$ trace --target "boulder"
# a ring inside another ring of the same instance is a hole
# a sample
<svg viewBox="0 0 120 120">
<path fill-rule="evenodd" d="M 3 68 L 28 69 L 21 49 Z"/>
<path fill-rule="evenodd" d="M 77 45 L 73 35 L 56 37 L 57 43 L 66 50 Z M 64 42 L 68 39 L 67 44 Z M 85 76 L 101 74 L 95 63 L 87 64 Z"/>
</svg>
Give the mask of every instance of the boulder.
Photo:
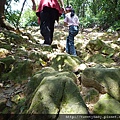
<svg viewBox="0 0 120 120">
<path fill-rule="evenodd" d="M 99 99 L 99 93 L 96 89 L 92 88 L 90 88 L 82 87 L 82 91 L 81 92 L 83 99 L 85 103 L 92 103 L 92 104 L 96 103 Z"/>
<path fill-rule="evenodd" d="M 15 60 L 14 56 L 8 55 L 10 56 L 8 56 L 4 58 L 0 58 L 0 63 L 4 64 L 4 72 L 9 72 L 11 69 L 12 64 L 14 64 L 16 60 Z"/>
<path fill-rule="evenodd" d="M 32 102 L 27 112 L 27 114 L 50 114 L 51 116 L 48 116 L 54 118 L 55 118 L 61 114 L 88 114 L 87 108 L 81 96 L 78 88 L 74 82 L 73 83 L 72 79 L 66 76 L 48 76 L 50 77 L 45 77 L 40 84 L 37 89 L 32 100 Z M 57 116 L 53 116 L 51 115 L 55 115 Z"/>
<path fill-rule="evenodd" d="M 78 68 L 81 62 L 81 59 L 77 56 L 70 55 L 64 54 L 58 54 L 56 57 L 51 60 L 51 68 L 52 66 L 55 70 L 60 71 L 77 71 Z"/>
<path fill-rule="evenodd" d="M 112 58 L 104 56 L 105 55 L 99 54 L 95 54 L 91 56 L 91 54 L 86 61 L 89 62 L 93 62 L 98 63 L 107 64 L 114 63 L 114 60 L 113 62 Z"/>
<path fill-rule="evenodd" d="M 120 102 L 119 102 L 113 98 L 109 95 L 107 94 L 105 94 L 101 96 L 98 102 L 94 105 L 93 112 L 95 114 L 116 114 L 114 115 L 120 114 Z"/>
<path fill-rule="evenodd" d="M 28 114 L 35 119 L 38 116 L 34 116 L 35 114 L 42 115 L 44 115 L 40 117 L 44 117 L 50 119 L 60 119 L 62 114 L 88 114 L 88 110 L 80 94 L 78 86 L 76 85 L 76 81 L 77 79 L 74 73 L 70 72 L 61 72 L 57 71 L 50 67 L 47 67 L 37 72 L 33 77 L 30 82 L 34 87 L 35 88 L 31 90 L 32 92 L 30 93 L 33 93 L 30 99 L 28 100 L 29 102 L 30 103 L 27 111 L 26 114 Z M 29 92 L 30 87 L 29 85 L 28 90 Z M 33 114 L 33 117 L 32 115 Z"/>
<path fill-rule="evenodd" d="M 82 84 L 86 87 L 92 87 L 96 89 L 101 93 L 106 93 L 106 92 L 116 99 L 116 100 L 120 101 L 120 68 L 86 68 L 83 72 L 82 77 L 81 75 Z"/>
<path fill-rule="evenodd" d="M 102 41 L 103 40 L 97 39 L 95 40 L 90 40 L 88 44 L 86 45 L 86 49 L 87 49 L 92 53 L 94 54 L 95 51 L 99 51 L 99 53 L 102 53 L 106 55 L 111 55 L 112 53 L 112 56 L 115 52 L 114 49 L 107 44 Z"/>
<path fill-rule="evenodd" d="M 39 71 L 34 74 L 36 75 L 33 75 L 33 76 L 30 80 L 28 84 L 28 87 L 26 92 L 28 95 L 33 92 L 34 92 L 37 87 L 38 87 L 42 80 L 46 77 L 53 76 L 57 76 L 55 77 L 60 76 L 61 77 L 66 76 L 72 78 L 72 79 L 77 85 L 77 78 L 75 74 L 71 72 L 63 72 L 65 71 L 61 72 L 55 71 L 55 69 L 51 67 L 46 67 L 44 68 Z"/>
</svg>

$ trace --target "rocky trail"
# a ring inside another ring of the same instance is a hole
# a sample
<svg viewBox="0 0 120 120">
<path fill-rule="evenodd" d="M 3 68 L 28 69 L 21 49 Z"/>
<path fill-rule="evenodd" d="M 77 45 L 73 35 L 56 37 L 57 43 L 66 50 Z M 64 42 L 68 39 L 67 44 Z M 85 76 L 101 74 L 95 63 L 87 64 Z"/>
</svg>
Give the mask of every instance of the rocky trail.
<svg viewBox="0 0 120 120">
<path fill-rule="evenodd" d="M 25 104 L 26 98 L 27 85 L 35 73 L 47 67 L 53 67 L 57 71 L 68 71 L 74 73 L 76 77 L 76 85 L 78 86 L 81 95 L 85 103 L 88 108 L 89 113 L 93 113 L 94 106 L 103 95 L 103 98 L 106 93 L 110 95 L 114 94 L 115 91 L 116 95 L 111 96 L 116 99 L 120 107 L 119 102 L 120 98 L 117 93 L 120 89 L 120 82 L 118 79 L 120 78 L 119 74 L 120 70 L 119 71 L 120 61 L 120 36 L 119 32 L 111 33 L 98 31 L 97 28 L 91 28 L 85 29 L 79 32 L 79 33 L 75 38 L 75 45 L 77 52 L 77 57 L 69 55 L 65 52 L 66 37 L 68 34 L 68 29 L 59 25 L 55 26 L 54 38 L 53 42 L 51 46 L 42 46 L 43 40 L 42 36 L 40 34 L 39 27 L 31 27 L 24 29 L 20 29 L 24 34 L 20 35 L 16 33 L 10 31 L 4 30 L 0 30 L 0 114 L 11 114 L 22 113 L 26 108 Z M 114 89 L 111 93 L 110 90 L 106 89 L 106 84 L 100 85 L 96 81 L 100 79 L 104 72 L 105 73 L 109 76 L 106 76 L 111 82 L 110 84 L 105 78 L 106 82 L 107 81 L 111 89 L 111 84 L 119 88 L 116 91 Z M 113 78 L 108 75 L 110 73 L 115 74 L 114 78 Z M 112 80 L 115 78 L 118 82 L 114 83 Z M 95 68 L 95 72 L 93 69 L 89 71 L 89 68 Z M 109 72 L 106 70 L 113 69 L 113 71 L 109 70 Z M 93 79 L 93 83 L 89 81 Z M 100 107 L 96 106 L 96 110 Z M 102 71 L 101 68 L 105 68 Z M 84 77 L 81 75 L 84 74 Z M 90 73 L 88 77 L 88 73 Z M 117 102 L 113 102 L 114 104 Z M 88 70 L 85 69 L 88 68 Z"/>
</svg>

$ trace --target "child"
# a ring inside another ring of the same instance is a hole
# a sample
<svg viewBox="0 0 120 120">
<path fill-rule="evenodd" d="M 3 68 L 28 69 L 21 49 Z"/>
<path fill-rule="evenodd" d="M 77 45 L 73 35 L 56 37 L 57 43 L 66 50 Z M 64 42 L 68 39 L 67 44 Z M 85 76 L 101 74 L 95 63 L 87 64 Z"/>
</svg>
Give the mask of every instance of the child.
<svg viewBox="0 0 120 120">
<path fill-rule="evenodd" d="M 69 27 L 69 35 L 67 36 L 66 43 L 66 52 L 69 54 L 77 56 L 76 55 L 78 54 L 76 54 L 76 50 L 74 44 L 74 37 L 78 34 L 79 30 L 79 19 L 77 15 L 76 15 L 74 10 L 73 9 L 69 9 L 67 10 L 66 8 L 66 13 L 64 21 L 64 25 Z"/>
</svg>

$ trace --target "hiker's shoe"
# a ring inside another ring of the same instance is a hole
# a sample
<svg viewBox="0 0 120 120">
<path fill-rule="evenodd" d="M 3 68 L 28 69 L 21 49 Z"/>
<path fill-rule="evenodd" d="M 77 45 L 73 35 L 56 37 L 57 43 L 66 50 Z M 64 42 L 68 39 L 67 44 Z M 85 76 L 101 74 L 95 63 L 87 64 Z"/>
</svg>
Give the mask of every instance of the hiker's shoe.
<svg viewBox="0 0 120 120">
<path fill-rule="evenodd" d="M 51 46 L 48 44 L 41 44 L 41 46 Z"/>
</svg>

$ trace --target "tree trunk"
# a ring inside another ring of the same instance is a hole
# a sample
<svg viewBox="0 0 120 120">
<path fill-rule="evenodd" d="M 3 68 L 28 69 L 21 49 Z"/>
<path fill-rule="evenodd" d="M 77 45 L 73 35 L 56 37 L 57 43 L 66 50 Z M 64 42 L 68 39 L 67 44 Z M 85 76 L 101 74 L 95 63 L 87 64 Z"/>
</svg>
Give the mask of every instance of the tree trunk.
<svg viewBox="0 0 120 120">
<path fill-rule="evenodd" d="M 5 19 L 5 14 L 4 13 L 6 0 L 0 0 L 0 27 L 6 28 L 6 29 L 15 31 L 14 27 L 9 24 Z"/>
<path fill-rule="evenodd" d="M 4 17 L 4 12 L 6 0 L 0 0 L 0 26 L 3 21 Z"/>
</svg>

